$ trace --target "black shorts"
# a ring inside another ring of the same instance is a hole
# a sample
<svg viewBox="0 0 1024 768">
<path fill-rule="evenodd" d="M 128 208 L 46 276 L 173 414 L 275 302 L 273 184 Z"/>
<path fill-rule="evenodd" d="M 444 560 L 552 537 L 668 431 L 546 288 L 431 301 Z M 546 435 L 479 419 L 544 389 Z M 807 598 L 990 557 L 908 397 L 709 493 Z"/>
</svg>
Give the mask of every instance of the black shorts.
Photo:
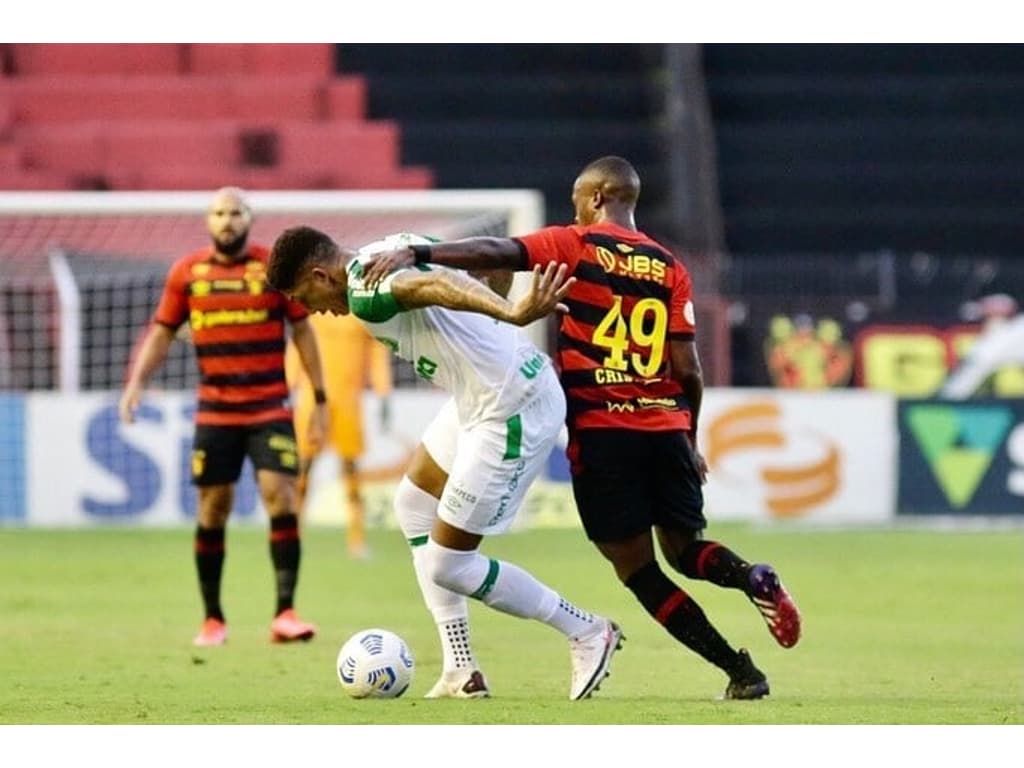
<svg viewBox="0 0 1024 768">
<path fill-rule="evenodd" d="M 248 456 L 256 469 L 265 469 L 290 475 L 297 475 L 298 460 L 294 428 L 291 421 L 283 420 L 243 426 L 222 426 L 196 425 L 191 460 L 191 482 L 198 486 L 233 484 L 239 479 L 244 459 Z"/>
<path fill-rule="evenodd" d="M 616 429 L 589 429 L 576 431 L 570 442 L 573 492 L 580 517 L 588 539 L 597 542 L 624 541 L 656 526 L 671 530 L 701 531 L 708 525 L 703 513 L 703 494 L 695 454 L 683 431 L 648 432 Z"/>
</svg>

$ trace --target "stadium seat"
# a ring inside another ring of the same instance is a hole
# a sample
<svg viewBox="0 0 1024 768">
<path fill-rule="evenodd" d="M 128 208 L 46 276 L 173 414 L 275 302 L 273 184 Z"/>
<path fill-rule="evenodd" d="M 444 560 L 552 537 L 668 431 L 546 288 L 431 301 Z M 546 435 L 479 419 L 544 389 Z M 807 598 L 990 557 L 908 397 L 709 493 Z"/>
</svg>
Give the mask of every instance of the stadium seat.
<svg viewBox="0 0 1024 768">
<path fill-rule="evenodd" d="M 180 164 L 194 167 L 206 164 L 217 166 L 222 164 L 235 165 L 240 161 L 239 141 L 239 123 L 235 121 L 211 121 L 195 122 L 185 120 L 142 123 L 109 122 L 103 134 L 104 168 L 109 171 L 122 167 L 146 168 L 163 165 Z"/>
<path fill-rule="evenodd" d="M 82 186 L 76 186 L 76 178 L 70 175 L 56 172 L 18 169 L 20 170 L 4 170 L 0 179 L 0 189 L 7 191 L 35 191 L 68 190 L 76 189 Z"/>
<path fill-rule="evenodd" d="M 12 45 L 13 51 L 12 55 L 14 72 L 18 75 L 100 75 L 109 74 L 130 75 L 153 74 L 174 74 L 182 71 L 183 46 L 179 44 L 42 44 L 25 43 Z"/>
<path fill-rule="evenodd" d="M 330 120 L 358 120 L 365 119 L 367 112 L 367 88 L 366 79 L 359 77 L 346 76 L 331 78 L 326 87 L 326 112 L 325 117 Z"/>
<path fill-rule="evenodd" d="M 196 74 L 223 75 L 231 73 L 269 75 L 313 75 L 326 78 L 334 73 L 332 44 L 191 44 L 184 46 L 188 72 Z"/>
<path fill-rule="evenodd" d="M 402 168 L 397 123 L 367 121 L 368 85 L 362 75 L 335 75 L 333 44 L 116 44 L 8 44 L 3 49 L 4 72 L 0 84 L 0 170 L 24 172 L 10 184 L 39 189 L 63 179 L 68 188 L 105 189 L 203 189 L 231 182 L 257 189 L 284 188 L 428 188 L 435 181 L 429 168 Z"/>
<path fill-rule="evenodd" d="M 0 171 L 6 172 L 15 171 L 20 168 L 21 153 L 19 148 L 14 142 L 0 140 Z"/>
<path fill-rule="evenodd" d="M 16 119 L 28 122 L 64 122 L 107 119 L 138 120 L 180 119 L 205 120 L 229 117 L 239 119 L 263 119 L 270 117 L 313 120 L 323 117 L 327 82 L 326 78 L 292 77 L 255 78 L 248 76 L 233 76 L 229 78 L 165 76 L 125 77 L 103 75 L 92 77 L 33 77 L 17 78 L 5 87 Z"/>
<path fill-rule="evenodd" d="M 13 134 L 21 150 L 23 167 L 27 170 L 58 170 L 64 173 L 100 173 L 103 167 L 103 146 L 101 140 L 102 124 L 90 125 L 38 126 L 17 127 Z"/>
<path fill-rule="evenodd" d="M 327 123 L 309 123 L 293 122 L 281 124 L 279 129 L 280 161 L 283 166 L 298 169 L 314 168 L 344 174 L 358 168 L 375 169 L 383 175 L 389 175 L 399 167 L 399 136 L 397 126 L 388 122 L 336 121 Z"/>
</svg>

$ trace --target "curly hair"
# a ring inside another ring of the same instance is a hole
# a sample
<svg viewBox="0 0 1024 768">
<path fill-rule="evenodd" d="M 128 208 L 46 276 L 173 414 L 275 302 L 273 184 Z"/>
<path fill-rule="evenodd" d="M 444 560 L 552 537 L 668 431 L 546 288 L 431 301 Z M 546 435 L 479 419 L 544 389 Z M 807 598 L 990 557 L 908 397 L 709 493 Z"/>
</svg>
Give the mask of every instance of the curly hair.
<svg viewBox="0 0 1024 768">
<path fill-rule="evenodd" d="M 303 273 L 309 266 L 326 263 L 337 248 L 335 242 L 326 234 L 312 227 L 302 225 L 289 228 L 283 231 L 274 242 L 269 259 L 266 280 L 272 287 L 280 291 L 290 291 L 299 281 Z"/>
</svg>

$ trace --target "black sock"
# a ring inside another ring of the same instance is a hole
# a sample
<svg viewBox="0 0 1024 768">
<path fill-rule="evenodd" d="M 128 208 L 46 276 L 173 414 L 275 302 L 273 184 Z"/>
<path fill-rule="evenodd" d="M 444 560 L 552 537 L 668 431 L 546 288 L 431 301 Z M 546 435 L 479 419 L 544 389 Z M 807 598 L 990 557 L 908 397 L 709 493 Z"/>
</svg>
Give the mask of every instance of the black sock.
<svg viewBox="0 0 1024 768">
<path fill-rule="evenodd" d="M 276 577 L 277 601 L 275 615 L 293 607 L 295 590 L 297 582 L 301 550 L 297 516 L 293 513 L 287 513 L 270 518 L 270 551 Z"/>
<path fill-rule="evenodd" d="M 225 621 L 220 602 L 220 590 L 222 573 L 225 556 L 225 528 L 205 528 L 197 526 L 194 536 L 194 553 L 200 587 L 206 618 L 214 618 Z"/>
<path fill-rule="evenodd" d="M 635 595 L 650 615 L 664 627 L 676 639 L 711 663 L 727 672 L 735 667 L 739 658 L 737 653 L 710 623 L 700 606 L 665 575 L 657 563 L 653 561 L 632 575 L 625 584 Z"/>
<path fill-rule="evenodd" d="M 689 544 L 679 556 L 676 564 L 681 573 L 692 579 L 705 580 L 724 587 L 739 589 L 746 593 L 750 590 L 749 578 L 750 564 L 720 543 L 711 541 L 696 541 Z"/>
</svg>

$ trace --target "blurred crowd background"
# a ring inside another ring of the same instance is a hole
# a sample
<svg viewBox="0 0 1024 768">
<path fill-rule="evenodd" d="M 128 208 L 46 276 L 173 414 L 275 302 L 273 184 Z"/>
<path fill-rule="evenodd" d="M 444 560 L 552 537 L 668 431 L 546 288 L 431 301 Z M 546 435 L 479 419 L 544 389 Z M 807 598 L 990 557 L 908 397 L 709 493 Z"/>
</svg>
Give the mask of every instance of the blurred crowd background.
<svg viewBox="0 0 1024 768">
<path fill-rule="evenodd" d="M 936 393 L 993 314 L 1012 317 L 1024 292 L 1024 223 L 1024 46 L 996 44 L 593 44 L 0 44 L 0 188 L 6 192 L 62 190 L 211 190 L 228 183 L 252 190 L 531 189 L 542 191 L 546 223 L 570 220 L 569 186 L 582 165 L 601 154 L 621 154 L 637 166 L 644 182 L 638 226 L 676 246 L 695 274 L 705 373 L 711 385 L 811 388 L 865 386 L 923 398 Z M 17 390 L 54 388 L 58 381 L 55 284 L 47 259 L 59 247 L 84 289 L 82 387 L 118 387 L 134 332 L 145 322 L 169 259 L 205 241 L 199 219 L 185 219 L 170 228 L 129 217 L 113 227 L 75 218 L 3 215 L 0 226 L 0 387 Z M 981 391 L 999 396 L 1024 396 L 1024 370 L 1008 363 Z M 126 284 L 141 292 L 130 304 L 138 308 L 108 329 L 111 308 L 124 302 Z M 193 367 L 186 361 L 166 372 L 190 386 Z"/>
</svg>

